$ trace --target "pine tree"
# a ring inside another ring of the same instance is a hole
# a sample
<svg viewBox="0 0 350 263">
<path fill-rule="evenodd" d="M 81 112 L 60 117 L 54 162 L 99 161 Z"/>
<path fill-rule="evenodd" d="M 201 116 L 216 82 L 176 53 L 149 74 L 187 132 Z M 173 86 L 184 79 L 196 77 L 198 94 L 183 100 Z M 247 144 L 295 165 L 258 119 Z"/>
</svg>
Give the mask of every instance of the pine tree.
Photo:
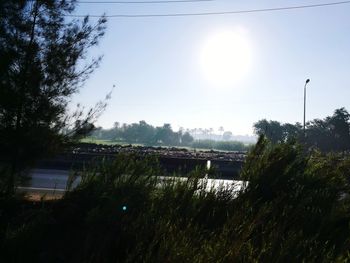
<svg viewBox="0 0 350 263">
<path fill-rule="evenodd" d="M 54 0 L 15 0 L 11 1 L 0 1 L 0 155 L 2 174 L 9 173 L 6 184 L 9 192 L 13 192 L 16 174 L 39 158 L 54 152 L 69 139 L 75 138 L 91 128 L 91 122 L 105 106 L 104 102 L 100 103 L 85 116 L 80 109 L 69 117 L 67 107 L 70 98 L 82 86 L 89 75 L 99 64 L 101 57 L 86 62 L 87 50 L 91 47 L 97 45 L 99 40 L 104 35 L 106 19 L 102 17 L 94 24 L 90 24 L 88 16 L 81 20 L 76 20 L 69 17 L 75 9 L 76 1 Z M 74 128 L 69 126 L 73 120 Z M 69 133 L 63 134 L 69 128 Z"/>
</svg>

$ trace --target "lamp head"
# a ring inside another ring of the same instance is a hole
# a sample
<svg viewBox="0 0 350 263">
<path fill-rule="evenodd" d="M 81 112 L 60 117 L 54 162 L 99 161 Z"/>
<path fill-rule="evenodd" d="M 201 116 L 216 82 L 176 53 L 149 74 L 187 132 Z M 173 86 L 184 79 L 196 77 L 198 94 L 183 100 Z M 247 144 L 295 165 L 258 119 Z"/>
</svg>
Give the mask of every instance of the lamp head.
<svg viewBox="0 0 350 263">
<path fill-rule="evenodd" d="M 307 79 L 306 82 L 306 84 L 310 82 L 310 79 Z"/>
</svg>

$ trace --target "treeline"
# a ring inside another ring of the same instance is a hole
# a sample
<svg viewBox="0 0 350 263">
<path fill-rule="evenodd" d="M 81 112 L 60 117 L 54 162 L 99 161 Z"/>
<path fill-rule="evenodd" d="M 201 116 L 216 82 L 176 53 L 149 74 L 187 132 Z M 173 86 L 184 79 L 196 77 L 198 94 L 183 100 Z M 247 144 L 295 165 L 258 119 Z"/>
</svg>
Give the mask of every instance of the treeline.
<svg viewBox="0 0 350 263">
<path fill-rule="evenodd" d="M 306 123 L 305 131 L 300 123 L 293 124 L 287 123 L 283 124 L 277 121 L 269 121 L 265 119 L 261 120 L 254 124 L 254 130 L 257 135 L 265 135 L 272 143 L 285 142 L 293 140 L 296 140 L 302 143 L 309 148 L 316 148 L 324 152 L 338 151 L 342 152 L 350 150 L 350 114 L 345 108 L 341 108 L 335 110 L 333 115 L 322 119 L 315 119 Z"/>
<path fill-rule="evenodd" d="M 148 145 L 157 145 L 178 146 L 176 145 L 188 146 L 194 141 L 193 137 L 186 131 L 179 130 L 178 132 L 173 131 L 170 124 L 165 124 L 159 127 L 155 127 L 143 121 L 138 122 L 140 123 L 124 124 L 120 125 L 117 121 L 112 129 L 103 129 L 100 127 L 95 130 L 91 135 L 92 138 L 99 139 L 117 141 L 122 141 L 130 143 L 138 143 Z"/>
<path fill-rule="evenodd" d="M 186 146 L 194 148 L 207 149 L 213 149 L 227 151 L 246 151 L 250 147 L 241 142 L 235 141 L 217 141 L 209 139 L 195 140 L 188 130 L 181 129 L 177 132 L 173 131 L 170 124 L 165 124 L 159 127 L 155 127 L 143 121 L 138 122 L 140 123 L 124 124 L 120 125 L 117 121 L 112 129 L 104 129 L 100 127 L 96 129 L 91 133 L 90 138 L 101 140 L 109 140 L 115 142 L 123 142 L 148 145 L 180 146 Z"/>
</svg>

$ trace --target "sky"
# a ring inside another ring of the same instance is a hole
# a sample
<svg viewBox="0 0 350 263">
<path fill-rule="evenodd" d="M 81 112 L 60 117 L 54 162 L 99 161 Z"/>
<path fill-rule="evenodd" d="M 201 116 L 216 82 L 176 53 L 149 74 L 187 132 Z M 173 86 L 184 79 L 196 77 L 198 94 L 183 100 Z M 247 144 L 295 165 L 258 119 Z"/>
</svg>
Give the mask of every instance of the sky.
<svg viewBox="0 0 350 263">
<path fill-rule="evenodd" d="M 310 77 L 310 82 L 307 87 L 306 119 L 323 118 L 332 114 L 335 109 L 344 107 L 350 110 L 350 4 L 283 11 L 209 16 L 135 18 L 108 18 L 106 33 L 98 47 L 93 48 L 89 54 L 93 57 L 100 55 L 104 56 L 100 66 L 91 76 L 79 93 L 72 100 L 72 104 L 79 102 L 87 106 L 91 106 L 106 95 L 115 85 L 109 105 L 96 124 L 107 128 L 112 127 L 114 122 L 129 123 L 144 120 L 148 123 L 159 126 L 169 122 L 176 131 L 179 127 L 192 128 L 212 128 L 216 130 L 221 126 L 237 135 L 253 135 L 253 123 L 263 118 L 292 123 L 303 121 L 303 92 L 305 80 Z M 75 13 L 80 15 L 145 14 L 183 13 L 229 11 L 324 3 L 326 1 L 222 0 L 204 2 L 160 4 L 79 4 Z"/>
</svg>

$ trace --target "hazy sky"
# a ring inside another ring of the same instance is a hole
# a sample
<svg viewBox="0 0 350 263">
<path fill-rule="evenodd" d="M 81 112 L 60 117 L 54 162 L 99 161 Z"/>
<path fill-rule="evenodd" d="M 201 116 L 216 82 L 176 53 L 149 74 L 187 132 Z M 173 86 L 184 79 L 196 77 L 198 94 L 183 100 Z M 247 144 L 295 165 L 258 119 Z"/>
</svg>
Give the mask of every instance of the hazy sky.
<svg viewBox="0 0 350 263">
<path fill-rule="evenodd" d="M 105 55 L 101 65 L 90 78 L 86 85 L 74 99 L 86 105 L 93 105 L 98 99 L 102 99 L 115 83 L 115 89 L 108 107 L 97 124 L 110 128 L 115 121 L 130 123 L 144 120 L 156 126 L 170 122 L 175 130 L 180 126 L 188 128 L 217 128 L 221 126 L 235 134 L 253 134 L 252 124 L 258 120 L 264 118 L 288 122 L 302 122 L 303 114 L 303 87 L 306 78 L 310 78 L 307 95 L 307 119 L 322 118 L 331 114 L 336 108 L 345 107 L 350 111 L 350 4 L 334 6 L 274 12 L 193 17 L 123 18 L 109 18 L 107 32 L 100 45 L 91 52 L 92 55 Z M 128 14 L 205 12 L 228 11 L 321 3 L 327 1 L 292 1 L 252 0 L 246 1 L 219 0 L 210 2 L 142 5 L 80 4 L 75 14 Z M 232 74 L 227 75 L 228 69 Z"/>
</svg>

